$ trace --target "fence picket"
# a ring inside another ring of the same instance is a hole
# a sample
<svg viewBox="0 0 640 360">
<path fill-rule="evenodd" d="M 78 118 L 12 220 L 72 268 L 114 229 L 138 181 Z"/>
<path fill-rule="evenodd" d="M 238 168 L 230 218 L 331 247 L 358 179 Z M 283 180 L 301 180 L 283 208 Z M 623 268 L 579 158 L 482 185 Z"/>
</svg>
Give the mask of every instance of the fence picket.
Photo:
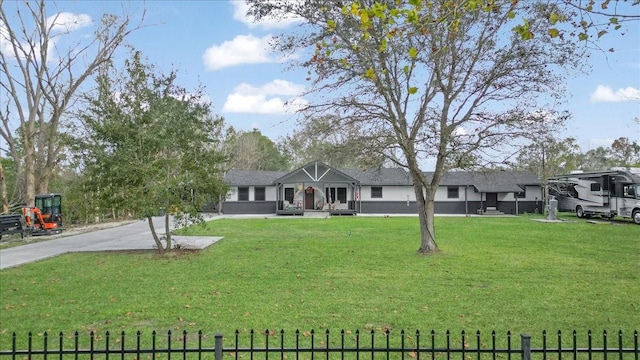
<svg viewBox="0 0 640 360">
<path fill-rule="evenodd" d="M 430 354 L 430 360 L 458 358 L 465 360 L 475 358 L 479 360 L 506 356 L 508 360 L 515 356 L 523 360 L 532 360 L 537 353 L 544 360 L 552 353 L 554 359 L 561 360 L 563 356 L 571 356 L 574 360 L 598 358 L 607 359 L 610 354 L 619 360 L 639 360 L 638 329 L 626 337 L 622 330 L 617 331 L 617 340 L 609 341 L 607 331 L 602 331 L 602 347 L 593 343 L 593 332 L 589 330 L 582 346 L 579 334 L 575 330 L 571 334 L 571 341 L 565 341 L 567 347 L 563 347 L 562 331 L 557 331 L 557 346 L 548 347 L 547 332 L 543 331 L 540 337 L 542 346 L 532 346 L 533 336 L 521 333 L 519 345 L 512 344 L 512 332 L 506 332 L 506 347 L 497 345 L 497 335 L 495 331 L 491 331 L 491 345 L 482 339 L 480 331 L 475 332 L 475 343 L 468 332 L 462 331 L 458 339 L 449 330 L 439 336 L 431 329 L 431 346 L 421 344 L 421 334 L 419 330 L 415 332 L 415 338 L 405 331 L 393 332 L 387 329 L 377 332 L 371 328 L 369 335 L 371 340 L 362 342 L 360 330 L 356 330 L 353 336 L 343 330 L 338 333 L 332 333 L 327 329 L 316 345 L 315 331 L 295 332 L 295 338 L 287 339 L 284 330 L 280 330 L 279 337 L 275 331 L 267 329 L 262 339 L 253 329 L 243 336 L 237 329 L 230 343 L 225 344 L 223 334 L 216 333 L 213 347 L 206 344 L 207 337 L 201 330 L 195 335 L 182 330 L 182 337 L 174 335 L 168 330 L 163 342 L 159 341 L 159 334 L 154 331 L 147 340 L 140 331 L 130 335 L 136 340 L 127 342 L 127 335 L 122 331 L 119 338 L 113 341 L 108 331 L 102 335 L 94 331 L 82 336 L 76 331 L 66 345 L 64 333 L 58 333 L 58 347 L 51 346 L 52 339 L 47 331 L 37 336 L 32 332 L 27 333 L 26 341 L 20 339 L 16 333 L 11 333 L 10 350 L 0 349 L 0 360 L 22 358 L 47 360 L 51 357 L 62 359 L 108 359 L 114 355 L 124 360 L 129 354 L 137 359 L 149 358 L 153 360 L 158 358 L 170 360 L 173 355 L 181 356 L 182 360 L 208 358 L 212 355 L 215 360 L 223 360 L 225 353 L 235 358 L 264 359 L 280 354 L 280 360 L 289 359 L 290 354 L 294 354 L 296 358 L 314 359 L 316 355 L 324 359 L 359 359 L 361 354 L 370 359 L 418 359 L 422 356 Z M 309 337 L 309 342 L 300 343 L 301 337 Z M 43 340 L 39 346 L 34 343 L 39 336 Z M 25 344 L 23 348 L 17 347 L 19 342 Z M 264 342 L 258 346 L 255 340 Z M 279 340 L 281 345 L 273 344 Z M 111 345 L 120 342 L 119 346 Z M 287 345 L 295 342 L 295 346 Z M 99 344 L 104 340 L 104 346 Z M 172 346 L 174 342 L 180 345 Z"/>
</svg>

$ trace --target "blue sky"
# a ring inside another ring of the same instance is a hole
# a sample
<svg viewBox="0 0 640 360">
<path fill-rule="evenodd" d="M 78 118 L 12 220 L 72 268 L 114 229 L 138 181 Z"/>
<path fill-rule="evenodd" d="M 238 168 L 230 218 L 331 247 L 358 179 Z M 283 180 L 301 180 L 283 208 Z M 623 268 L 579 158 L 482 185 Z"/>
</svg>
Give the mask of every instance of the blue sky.
<svg viewBox="0 0 640 360">
<path fill-rule="evenodd" d="M 285 108 L 284 101 L 304 102 L 312 100 L 299 97 L 306 85 L 306 70 L 286 70 L 282 60 L 268 51 L 267 42 L 269 37 L 296 25 L 295 21 L 257 24 L 244 16 L 245 4 L 240 0 L 234 1 L 218 0 L 214 1 L 158 1 L 138 2 L 96 1 L 61 1 L 49 8 L 50 15 L 57 11 L 87 16 L 95 26 L 104 12 L 121 13 L 123 8 L 133 12 L 146 9 L 145 27 L 137 31 L 129 38 L 129 42 L 162 70 L 179 69 L 178 82 L 189 89 L 195 89 L 198 83 L 203 84 L 213 105 L 213 112 L 224 117 L 227 123 L 240 130 L 258 129 L 273 140 L 294 130 L 296 117 L 291 108 Z M 622 27 L 624 35 L 611 33 L 603 38 L 601 47 L 605 49 L 614 48 L 614 52 L 593 52 L 589 60 L 592 70 L 589 74 L 575 77 L 567 85 L 569 97 L 566 107 L 572 112 L 573 118 L 560 136 L 576 136 L 583 152 L 601 145 L 609 146 L 614 139 L 624 136 L 640 142 L 640 123 L 633 120 L 640 117 L 640 21 Z M 89 35 L 93 27 L 88 21 L 86 26 L 75 30 Z M 631 9 L 640 14 L 640 5 Z"/>
</svg>

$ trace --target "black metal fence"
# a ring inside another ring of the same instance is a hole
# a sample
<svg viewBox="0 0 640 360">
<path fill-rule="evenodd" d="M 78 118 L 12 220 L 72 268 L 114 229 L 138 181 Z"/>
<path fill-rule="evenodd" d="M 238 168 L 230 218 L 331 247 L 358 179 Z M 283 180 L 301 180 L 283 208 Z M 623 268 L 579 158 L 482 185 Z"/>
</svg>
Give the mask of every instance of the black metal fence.
<svg viewBox="0 0 640 360">
<path fill-rule="evenodd" d="M 469 334 L 463 331 L 459 337 L 448 331 L 440 335 L 434 331 L 424 334 L 418 331 L 410 333 L 404 331 L 394 334 L 388 330 L 359 332 L 341 331 L 337 333 L 306 331 L 296 331 L 292 334 L 271 330 L 256 332 L 252 330 L 247 332 L 236 331 L 232 338 L 225 338 L 221 333 L 210 337 L 201 331 L 190 334 L 184 332 L 175 334 L 170 331 L 164 336 L 154 332 L 145 337 L 139 332 L 133 335 L 125 335 L 124 331 L 120 335 L 91 333 L 83 336 L 77 332 L 68 337 L 62 333 L 52 336 L 46 333 L 37 335 L 30 333 L 24 339 L 13 333 L 10 337 L 10 350 L 0 349 L 0 359 L 114 359 L 215 359 L 309 359 L 460 359 L 464 360 L 485 359 L 594 359 L 639 359 L 638 330 L 625 337 L 620 330 L 613 336 L 605 331 L 596 336 L 590 331 L 580 337 L 575 330 L 567 337 L 559 331 L 551 335 L 545 331 L 535 339 L 525 334 L 514 337 L 509 331 L 503 336 L 498 336 L 495 332 L 483 337 L 479 331 Z M 7 339 L 0 337 L 0 344 L 5 344 Z"/>
</svg>

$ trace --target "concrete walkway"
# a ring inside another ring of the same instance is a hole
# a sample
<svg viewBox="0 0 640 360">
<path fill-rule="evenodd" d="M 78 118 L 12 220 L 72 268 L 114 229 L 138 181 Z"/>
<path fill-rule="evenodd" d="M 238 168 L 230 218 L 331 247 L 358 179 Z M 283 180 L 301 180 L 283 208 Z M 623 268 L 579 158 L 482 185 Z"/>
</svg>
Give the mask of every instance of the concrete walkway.
<svg viewBox="0 0 640 360">
<path fill-rule="evenodd" d="M 147 221 L 137 221 L 126 225 L 53 239 L 0 250 L 0 269 L 8 268 L 57 256 L 65 253 L 76 252 L 139 250 L 151 250 L 156 248 Z M 181 248 L 198 249 L 203 249 L 223 238 L 220 237 L 172 236 L 173 244 L 179 244 Z M 164 217 L 157 217 L 152 220 L 158 236 L 164 236 Z"/>
</svg>

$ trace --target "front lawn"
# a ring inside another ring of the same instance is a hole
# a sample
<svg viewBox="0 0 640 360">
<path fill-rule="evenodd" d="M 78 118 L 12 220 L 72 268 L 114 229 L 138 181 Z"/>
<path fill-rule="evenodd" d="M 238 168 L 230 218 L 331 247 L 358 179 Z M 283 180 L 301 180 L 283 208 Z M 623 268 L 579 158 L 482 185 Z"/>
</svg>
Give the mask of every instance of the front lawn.
<svg viewBox="0 0 640 360">
<path fill-rule="evenodd" d="M 627 334 L 640 327 L 640 227 L 630 224 L 596 225 L 578 221 L 562 223 L 539 223 L 526 216 L 516 218 L 436 217 L 437 237 L 442 253 L 430 256 L 418 256 L 419 231 L 416 217 L 334 217 L 326 219 L 279 218 L 275 219 L 217 220 L 188 230 L 191 234 L 223 236 L 223 240 L 202 252 L 183 252 L 163 257 L 147 252 L 70 254 L 32 264 L 0 271 L 0 349 L 8 348 L 12 331 L 24 336 L 27 332 L 41 333 L 104 332 L 197 331 L 201 329 L 207 334 L 269 329 L 302 330 L 372 330 L 471 331 L 539 334 L 543 330 L 613 331 L 622 330 Z"/>
</svg>

